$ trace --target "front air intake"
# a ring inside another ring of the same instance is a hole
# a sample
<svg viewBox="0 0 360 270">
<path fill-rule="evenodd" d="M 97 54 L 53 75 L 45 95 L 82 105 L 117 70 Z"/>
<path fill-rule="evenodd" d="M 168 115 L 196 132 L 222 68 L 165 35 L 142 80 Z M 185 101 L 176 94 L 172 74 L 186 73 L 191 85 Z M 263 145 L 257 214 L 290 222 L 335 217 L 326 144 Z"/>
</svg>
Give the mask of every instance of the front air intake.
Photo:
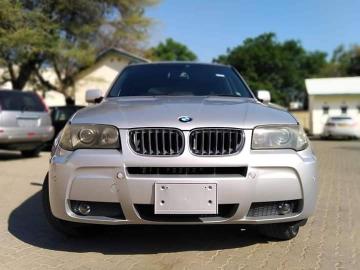
<svg viewBox="0 0 360 270">
<path fill-rule="evenodd" d="M 185 176 L 203 176 L 205 175 L 210 176 L 227 177 L 225 176 L 236 177 L 246 177 L 247 171 L 247 167 L 127 167 L 127 171 L 129 175 L 134 175 L 157 176 L 162 176 L 160 175 L 168 176 L 172 175 Z"/>
<path fill-rule="evenodd" d="M 219 128 L 203 128 L 192 130 L 190 134 L 190 149 L 193 154 L 201 156 L 216 156 L 236 154 L 236 153 L 240 152 L 244 144 L 245 139 L 243 130 L 239 129 Z"/>
<path fill-rule="evenodd" d="M 130 144 L 133 151 L 140 155 L 157 156 L 176 156 L 181 154 L 184 150 L 184 138 L 183 134 L 180 130 L 171 128 L 142 128 L 138 129 L 134 129 L 130 130 L 129 134 L 130 140 Z"/>
</svg>

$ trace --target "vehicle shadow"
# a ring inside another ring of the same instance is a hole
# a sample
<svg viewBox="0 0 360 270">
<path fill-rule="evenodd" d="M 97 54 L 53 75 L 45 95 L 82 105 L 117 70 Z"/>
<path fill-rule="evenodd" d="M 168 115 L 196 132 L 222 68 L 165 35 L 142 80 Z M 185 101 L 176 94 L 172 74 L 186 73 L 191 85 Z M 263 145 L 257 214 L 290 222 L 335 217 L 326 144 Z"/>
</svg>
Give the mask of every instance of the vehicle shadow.
<svg viewBox="0 0 360 270">
<path fill-rule="evenodd" d="M 244 231 L 238 226 L 231 225 L 203 226 L 139 226 L 103 226 L 102 230 L 84 238 L 69 238 L 62 235 L 52 229 L 45 219 L 42 209 L 41 200 L 41 192 L 39 191 L 13 210 L 9 217 L 8 224 L 8 229 L 11 234 L 20 240 L 34 246 L 47 249 L 74 252 L 97 252 L 105 254 L 143 254 L 164 253 L 184 251 L 198 251 L 239 248 L 267 241 L 259 236 L 254 232 L 248 230 Z"/>
<path fill-rule="evenodd" d="M 0 161 L 8 161 L 24 159 L 35 159 L 39 157 L 24 157 L 22 156 L 20 151 L 12 151 L 0 150 Z M 51 151 L 44 149 L 46 150 L 42 150 L 41 153 L 48 153 Z"/>
<path fill-rule="evenodd" d="M 20 153 L 20 152 L 1 151 L 0 152 L 0 161 L 8 161 L 12 160 L 19 159 L 23 158 Z"/>
</svg>

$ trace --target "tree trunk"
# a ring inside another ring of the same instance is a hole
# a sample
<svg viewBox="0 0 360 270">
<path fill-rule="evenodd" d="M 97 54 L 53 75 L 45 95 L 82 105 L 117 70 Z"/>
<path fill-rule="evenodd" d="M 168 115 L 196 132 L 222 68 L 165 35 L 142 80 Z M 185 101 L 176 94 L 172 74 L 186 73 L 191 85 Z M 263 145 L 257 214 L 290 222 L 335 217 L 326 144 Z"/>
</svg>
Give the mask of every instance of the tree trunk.
<svg viewBox="0 0 360 270">
<path fill-rule="evenodd" d="M 18 74 L 17 76 L 11 76 L 11 80 L 13 89 L 21 91 L 29 80 L 32 73 L 36 67 L 37 61 L 33 60 L 29 60 L 29 61 L 25 63 L 20 65 L 19 69 Z"/>
</svg>

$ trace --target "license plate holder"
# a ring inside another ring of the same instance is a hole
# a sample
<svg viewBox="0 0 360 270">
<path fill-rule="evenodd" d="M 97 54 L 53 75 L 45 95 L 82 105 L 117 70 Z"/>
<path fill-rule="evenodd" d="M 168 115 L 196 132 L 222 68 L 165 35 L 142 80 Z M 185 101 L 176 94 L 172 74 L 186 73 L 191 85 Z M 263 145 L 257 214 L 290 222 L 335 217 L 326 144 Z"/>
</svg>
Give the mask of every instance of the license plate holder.
<svg viewBox="0 0 360 270">
<path fill-rule="evenodd" d="M 154 208 L 155 214 L 218 214 L 217 193 L 217 183 L 155 183 L 155 204 Z"/>
</svg>

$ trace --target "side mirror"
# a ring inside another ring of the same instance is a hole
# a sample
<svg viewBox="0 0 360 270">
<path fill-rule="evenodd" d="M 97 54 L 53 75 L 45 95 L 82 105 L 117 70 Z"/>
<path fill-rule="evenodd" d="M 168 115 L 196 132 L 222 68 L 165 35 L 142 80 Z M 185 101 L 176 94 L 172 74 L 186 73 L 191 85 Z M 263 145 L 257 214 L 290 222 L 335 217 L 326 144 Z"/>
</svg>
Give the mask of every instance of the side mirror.
<svg viewBox="0 0 360 270">
<path fill-rule="evenodd" d="M 257 98 L 262 102 L 266 104 L 268 104 L 271 100 L 271 96 L 270 91 L 266 90 L 258 90 L 257 93 Z"/>
<path fill-rule="evenodd" d="M 87 90 L 85 95 L 85 99 L 87 103 L 97 103 L 101 102 L 102 98 L 102 91 L 99 89 L 89 89 L 91 90 Z"/>
</svg>

